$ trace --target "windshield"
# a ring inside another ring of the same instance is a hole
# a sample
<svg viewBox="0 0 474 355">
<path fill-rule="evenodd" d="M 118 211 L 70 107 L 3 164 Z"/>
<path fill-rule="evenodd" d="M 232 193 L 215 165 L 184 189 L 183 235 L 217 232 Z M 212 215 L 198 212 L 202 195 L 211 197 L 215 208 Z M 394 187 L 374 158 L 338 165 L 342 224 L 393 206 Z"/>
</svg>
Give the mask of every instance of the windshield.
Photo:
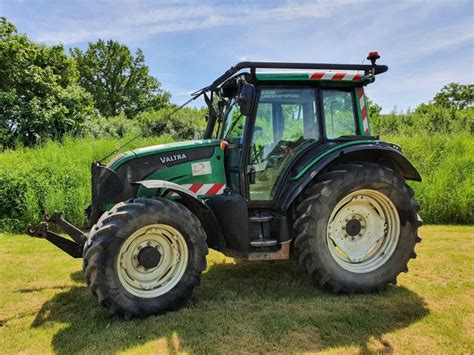
<svg viewBox="0 0 474 355">
<path fill-rule="evenodd" d="M 236 143 L 240 143 L 243 136 L 243 132 L 245 124 L 246 117 L 241 114 L 239 106 L 234 98 L 226 102 L 224 101 L 223 109 L 219 113 L 219 119 L 218 138 Z"/>
</svg>

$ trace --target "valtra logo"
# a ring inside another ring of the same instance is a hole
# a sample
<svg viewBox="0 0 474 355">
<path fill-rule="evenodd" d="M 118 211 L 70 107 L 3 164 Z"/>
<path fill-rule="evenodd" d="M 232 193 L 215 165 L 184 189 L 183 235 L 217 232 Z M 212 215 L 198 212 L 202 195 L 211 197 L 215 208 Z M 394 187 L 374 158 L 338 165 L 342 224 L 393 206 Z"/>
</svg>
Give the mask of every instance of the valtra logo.
<svg viewBox="0 0 474 355">
<path fill-rule="evenodd" d="M 164 164 L 166 163 L 173 162 L 181 160 L 187 159 L 186 155 L 184 154 L 175 154 L 177 155 L 172 155 L 164 157 L 160 157 L 160 161 Z"/>
</svg>

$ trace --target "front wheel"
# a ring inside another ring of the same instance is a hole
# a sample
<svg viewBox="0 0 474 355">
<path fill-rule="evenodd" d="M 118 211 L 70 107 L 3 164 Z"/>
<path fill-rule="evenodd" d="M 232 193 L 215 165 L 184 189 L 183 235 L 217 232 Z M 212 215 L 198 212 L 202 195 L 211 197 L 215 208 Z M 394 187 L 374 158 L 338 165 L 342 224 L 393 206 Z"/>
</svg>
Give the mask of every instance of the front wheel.
<svg viewBox="0 0 474 355">
<path fill-rule="evenodd" d="M 132 316 L 147 316 L 177 309 L 191 296 L 193 288 L 199 285 L 201 272 L 206 268 L 207 247 L 205 234 L 198 219 L 185 207 L 175 202 L 163 199 L 145 199 L 141 198 L 120 203 L 103 215 L 92 229 L 84 251 L 84 270 L 87 283 L 93 294 L 97 296 L 99 302 L 113 313 L 120 314 L 128 318 Z"/>
<path fill-rule="evenodd" d="M 386 167 L 369 163 L 351 163 L 338 166 L 320 176 L 313 185 L 306 189 L 296 207 L 296 219 L 294 225 L 296 236 L 294 244 L 294 250 L 301 266 L 315 282 L 335 292 L 367 292 L 384 288 L 389 283 L 395 283 L 399 273 L 408 271 L 407 264 L 410 259 L 416 257 L 414 250 L 415 244 L 421 240 L 418 235 L 418 227 L 422 224 L 417 213 L 419 207 L 414 199 L 413 192 L 402 178 Z"/>
</svg>

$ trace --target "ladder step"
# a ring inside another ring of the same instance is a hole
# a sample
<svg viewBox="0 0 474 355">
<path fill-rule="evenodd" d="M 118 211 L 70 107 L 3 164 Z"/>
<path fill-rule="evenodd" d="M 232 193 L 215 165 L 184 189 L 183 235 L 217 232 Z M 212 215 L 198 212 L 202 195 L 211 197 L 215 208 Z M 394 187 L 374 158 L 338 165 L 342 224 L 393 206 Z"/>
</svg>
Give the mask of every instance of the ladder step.
<svg viewBox="0 0 474 355">
<path fill-rule="evenodd" d="M 252 240 L 249 244 L 253 247 L 265 247 L 274 246 L 278 244 L 277 240 L 271 239 L 262 239 L 258 240 Z"/>
<path fill-rule="evenodd" d="M 273 218 L 273 216 L 253 216 L 249 217 L 249 219 L 251 222 L 262 223 L 271 221 Z"/>
</svg>

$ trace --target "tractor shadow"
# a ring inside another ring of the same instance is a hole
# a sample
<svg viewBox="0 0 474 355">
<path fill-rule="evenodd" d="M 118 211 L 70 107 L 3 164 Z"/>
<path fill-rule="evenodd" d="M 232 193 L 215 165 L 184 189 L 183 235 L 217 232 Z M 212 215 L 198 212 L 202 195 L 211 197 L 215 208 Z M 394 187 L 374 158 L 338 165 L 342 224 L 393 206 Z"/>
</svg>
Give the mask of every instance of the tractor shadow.
<svg viewBox="0 0 474 355">
<path fill-rule="evenodd" d="M 141 320 L 124 321 L 100 307 L 85 286 L 77 286 L 58 294 L 43 305 L 32 324 L 32 328 L 62 325 L 52 338 L 52 347 L 56 353 L 87 352 L 113 352 L 136 349 L 145 344 L 147 352 L 233 353 L 238 352 L 313 352 L 335 347 L 354 346 L 364 353 L 372 352 L 374 341 L 377 347 L 376 351 L 391 352 L 395 349 L 384 338 L 384 334 L 404 328 L 426 316 L 429 312 L 422 298 L 412 291 L 404 287 L 391 286 L 383 292 L 363 295 L 332 295 L 314 287 L 302 276 L 294 262 L 284 262 L 272 262 L 225 264 L 212 264 L 203 276 L 201 287 L 195 290 L 193 297 L 181 310 Z M 82 274 L 78 272 L 71 275 L 74 280 L 82 280 Z"/>
</svg>

